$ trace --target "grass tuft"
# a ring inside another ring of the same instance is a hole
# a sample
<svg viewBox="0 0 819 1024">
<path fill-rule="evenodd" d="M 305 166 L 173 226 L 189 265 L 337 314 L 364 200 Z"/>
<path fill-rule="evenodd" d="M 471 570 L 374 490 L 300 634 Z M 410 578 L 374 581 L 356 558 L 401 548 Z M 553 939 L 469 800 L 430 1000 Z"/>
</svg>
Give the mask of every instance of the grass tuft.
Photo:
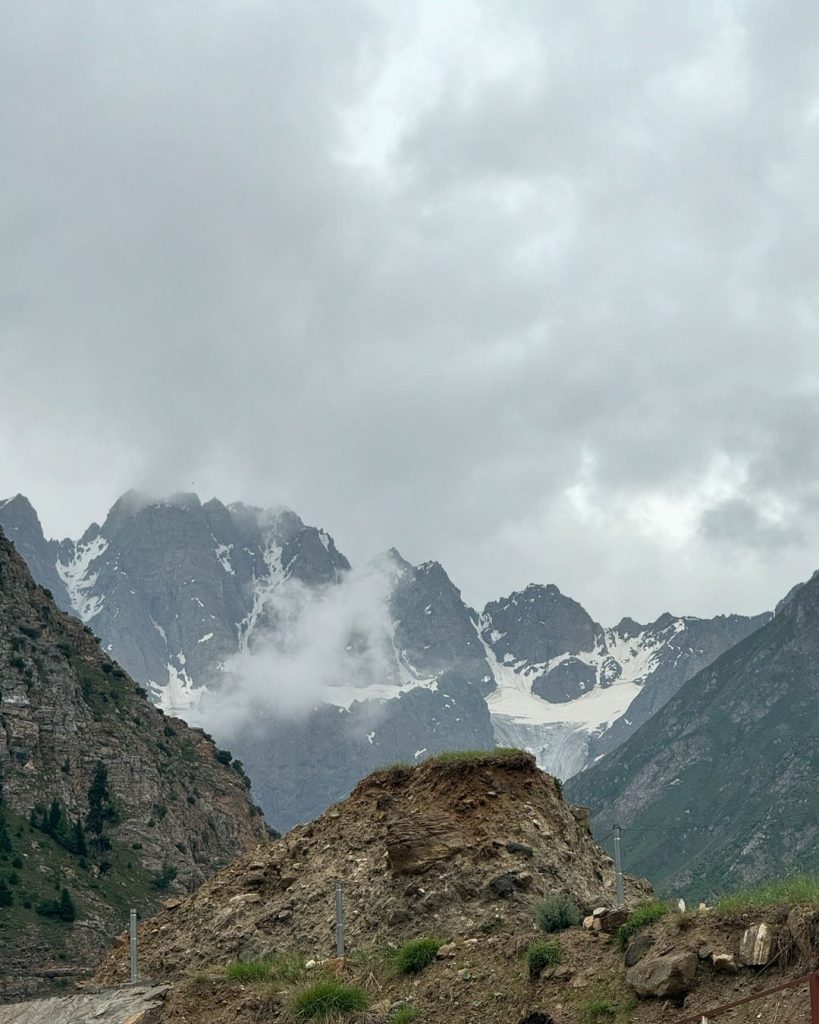
<svg viewBox="0 0 819 1024">
<path fill-rule="evenodd" d="M 562 955 L 559 940 L 552 940 L 541 940 L 532 944 L 527 951 L 527 960 L 530 981 L 534 981 L 538 978 L 540 973 L 545 967 L 554 966 L 560 963 Z"/>
<path fill-rule="evenodd" d="M 292 982 L 298 980 L 304 969 L 304 958 L 299 954 L 285 954 L 246 961 L 237 961 L 227 965 L 225 969 L 225 976 L 229 980 L 252 984 L 266 982 Z"/>
<path fill-rule="evenodd" d="M 225 975 L 228 980 L 246 983 L 256 983 L 268 980 L 270 972 L 270 963 L 266 960 L 254 960 L 250 961 L 239 961 L 228 964 L 225 969 Z"/>
<path fill-rule="evenodd" d="M 632 936 L 642 929 L 664 917 L 669 911 L 669 907 L 664 901 L 654 900 L 640 905 L 633 911 L 626 922 L 617 930 L 616 937 L 621 950 L 625 950 Z"/>
<path fill-rule="evenodd" d="M 533 905 L 533 912 L 536 923 L 541 930 L 548 933 L 554 933 L 576 925 L 580 922 L 580 910 L 571 898 L 565 894 L 556 893 L 547 896 Z"/>
<path fill-rule="evenodd" d="M 290 1014 L 298 1020 L 319 1019 L 348 1014 L 366 1009 L 368 1005 L 368 998 L 363 988 L 346 984 L 336 979 L 325 979 L 314 983 L 295 995 L 290 1004 Z"/>
<path fill-rule="evenodd" d="M 409 1005 L 405 1005 L 395 1009 L 389 1016 L 387 1020 L 387 1024 L 411 1024 L 419 1018 L 420 1014 L 420 1010 L 413 1006 Z"/>
<path fill-rule="evenodd" d="M 755 913 L 783 907 L 804 906 L 819 910 L 819 876 L 796 875 L 785 879 L 765 881 L 753 887 L 729 894 L 718 901 L 715 909 L 721 912 L 731 914 Z"/>
<path fill-rule="evenodd" d="M 585 1005 L 583 1009 L 583 1024 L 602 1024 L 613 1019 L 617 1016 L 618 1010 L 617 1005 L 609 999 L 594 999 Z"/>
<path fill-rule="evenodd" d="M 393 965 L 399 974 L 406 975 L 417 974 L 435 960 L 438 951 L 444 943 L 440 939 L 424 937 L 409 941 L 396 950 L 392 959 Z"/>
</svg>

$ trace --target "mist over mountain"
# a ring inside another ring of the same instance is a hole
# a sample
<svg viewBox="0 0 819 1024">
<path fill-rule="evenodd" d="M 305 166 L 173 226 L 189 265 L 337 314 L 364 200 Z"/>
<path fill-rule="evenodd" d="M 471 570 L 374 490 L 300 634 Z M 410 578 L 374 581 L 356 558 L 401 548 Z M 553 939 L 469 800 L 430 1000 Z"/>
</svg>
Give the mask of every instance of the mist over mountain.
<svg viewBox="0 0 819 1024">
<path fill-rule="evenodd" d="M 534 752 L 543 768 L 565 779 L 623 741 L 700 669 L 766 621 L 769 616 L 702 619 L 665 615 L 647 625 L 627 619 L 605 628 L 555 586 L 534 584 L 476 610 L 469 607 L 441 564 L 431 561 L 413 567 L 394 548 L 362 566 L 352 567 L 326 530 L 306 524 L 292 511 L 200 500 L 194 493 L 159 500 L 128 492 L 77 540 L 46 540 L 32 505 L 20 495 L 0 503 L 0 520 L 39 579 L 101 638 L 106 649 L 147 688 L 154 703 L 208 729 L 245 762 L 271 823 L 282 828 L 310 817 L 348 792 L 360 776 L 385 763 L 416 760 L 445 749 L 516 745 Z"/>
</svg>

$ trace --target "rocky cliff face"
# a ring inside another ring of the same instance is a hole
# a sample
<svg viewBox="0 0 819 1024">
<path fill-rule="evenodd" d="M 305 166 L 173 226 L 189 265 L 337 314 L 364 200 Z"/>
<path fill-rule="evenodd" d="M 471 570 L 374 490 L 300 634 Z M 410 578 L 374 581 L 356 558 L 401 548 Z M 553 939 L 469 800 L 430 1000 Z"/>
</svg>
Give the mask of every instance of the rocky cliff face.
<svg viewBox="0 0 819 1024">
<path fill-rule="evenodd" d="M 69 964 L 91 956 L 120 928 L 129 903 L 144 910 L 157 906 L 164 888 L 193 888 L 226 862 L 265 839 L 267 833 L 240 772 L 218 760 L 216 747 L 205 734 L 161 713 L 148 702 L 144 691 L 102 650 L 90 630 L 75 617 L 64 614 L 32 577 L 11 543 L 0 532 L 0 772 L 4 826 L 9 842 L 0 842 L 0 879 L 12 892 L 11 910 L 4 912 L 5 941 L 0 944 L 0 977 L 13 974 L 15 964 L 29 970 L 60 951 Z M 69 937 L 36 910 L 65 887 L 72 893 L 78 917 Z M 104 789 L 97 793 L 98 830 L 94 826 L 92 786 L 103 771 Z M 33 815 L 38 827 L 28 825 Z"/>
<path fill-rule="evenodd" d="M 615 822 L 625 827 L 625 862 L 633 870 L 647 873 L 661 885 L 701 896 L 793 869 L 816 870 L 819 865 L 819 794 L 816 784 L 819 753 L 819 576 L 789 594 L 773 619 L 693 677 L 622 746 L 568 783 L 567 794 L 593 808 L 598 829 L 606 830 Z"/>
<path fill-rule="evenodd" d="M 621 742 L 678 690 L 684 681 L 767 619 L 733 616 L 704 620 L 666 615 L 647 626 L 628 620 L 606 629 L 555 586 L 532 585 L 477 612 L 469 608 L 439 562 L 411 565 L 392 549 L 370 567 L 386 581 L 364 627 L 351 619 L 347 638 L 331 651 L 323 641 L 354 589 L 356 575 L 327 532 L 304 524 L 293 512 L 207 502 L 189 494 L 155 502 L 130 492 L 115 504 L 101 527 L 93 524 L 79 541 L 46 541 L 31 505 L 20 496 L 0 505 L 0 524 L 11 523 L 36 575 L 102 637 L 105 647 L 143 684 L 160 707 L 203 722 L 246 763 L 270 822 L 280 829 L 314 815 L 375 767 L 398 760 L 416 760 L 448 748 L 487 749 L 496 743 L 530 749 L 544 768 L 566 779 Z M 279 695 L 310 687 L 303 658 L 294 666 L 293 652 L 316 648 L 309 675 L 322 677 L 322 685 L 284 714 Z M 253 686 L 228 686 L 241 675 L 253 679 Z M 315 635 L 303 635 L 308 620 Z"/>
<path fill-rule="evenodd" d="M 768 613 L 754 617 L 726 616 L 704 619 L 665 614 L 647 626 L 626 618 L 613 628 L 599 626 L 578 603 L 560 593 L 556 587 L 531 586 L 503 600 L 489 604 L 480 618 L 480 635 L 486 647 L 497 688 L 487 697 L 498 742 L 533 750 L 542 765 L 564 779 L 572 777 L 594 759 L 615 748 L 664 705 L 693 674 L 771 619 Z"/>
</svg>

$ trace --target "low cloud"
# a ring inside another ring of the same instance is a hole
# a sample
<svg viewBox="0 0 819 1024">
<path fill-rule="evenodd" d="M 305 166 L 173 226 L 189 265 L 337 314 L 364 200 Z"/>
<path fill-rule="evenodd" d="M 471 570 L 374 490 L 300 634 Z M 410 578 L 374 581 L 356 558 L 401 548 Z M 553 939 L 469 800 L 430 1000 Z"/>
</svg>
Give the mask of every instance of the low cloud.
<svg viewBox="0 0 819 1024">
<path fill-rule="evenodd" d="M 348 706 L 363 688 L 397 681 L 390 609 L 391 578 L 383 568 L 372 566 L 347 573 L 341 582 L 317 589 L 307 587 L 296 579 L 288 579 L 273 591 L 264 609 L 262 632 L 253 635 L 248 646 L 228 659 L 222 670 L 189 718 L 223 738 L 252 723 L 255 714 L 274 715 L 277 719 L 302 718 L 322 702 Z"/>
</svg>

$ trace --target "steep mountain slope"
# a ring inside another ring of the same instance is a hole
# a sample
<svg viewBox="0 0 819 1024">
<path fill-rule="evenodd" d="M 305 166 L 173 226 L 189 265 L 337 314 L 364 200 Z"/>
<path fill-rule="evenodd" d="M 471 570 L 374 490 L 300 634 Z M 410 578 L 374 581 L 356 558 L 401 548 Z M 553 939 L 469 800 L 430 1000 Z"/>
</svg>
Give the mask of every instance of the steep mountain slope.
<svg viewBox="0 0 819 1024">
<path fill-rule="evenodd" d="M 197 886 L 217 868 L 266 838 L 266 829 L 252 804 L 241 772 L 219 761 L 214 744 L 201 732 L 152 708 L 144 693 L 101 649 L 90 631 L 74 617 L 60 612 L 46 592 L 34 582 L 23 560 L 0 531 L 0 816 L 0 891 L 5 908 L 0 926 L 0 975 L 8 984 L 18 970 L 30 978 L 57 956 L 69 968 L 88 964 L 121 928 L 130 904 L 144 911 L 157 908 L 163 889 Z M 71 925 L 71 903 L 78 921 Z"/>
<path fill-rule="evenodd" d="M 610 904 L 614 891 L 613 861 L 593 840 L 580 813 L 565 803 L 553 779 L 536 768 L 534 758 L 520 751 L 500 751 L 496 754 L 388 769 L 362 780 L 350 797 L 309 824 L 296 827 L 282 841 L 239 860 L 208 882 L 180 907 L 142 926 L 140 939 L 145 976 L 164 979 L 237 958 L 241 953 L 298 950 L 318 956 L 332 955 L 335 945 L 332 921 L 335 882 L 340 881 L 345 890 L 347 943 L 353 948 L 384 946 L 384 942 L 425 935 L 485 934 L 532 930 L 532 903 L 547 893 L 566 893 L 583 909 Z M 97 977 L 108 983 L 124 980 L 128 957 L 119 949 L 103 965 Z M 626 878 L 626 901 L 631 905 L 650 894 L 648 883 Z"/>
<path fill-rule="evenodd" d="M 312 816 L 348 792 L 358 778 L 379 765 L 452 748 L 489 748 L 495 743 L 530 749 L 544 768 L 565 779 L 623 740 L 698 670 L 767 619 L 735 616 L 704 620 L 664 616 L 646 627 L 627 619 L 607 630 L 555 586 L 534 585 L 486 606 L 481 615 L 469 608 L 439 562 L 411 566 L 393 548 L 364 570 L 353 570 L 325 531 L 304 524 L 293 512 L 201 501 L 189 493 L 156 502 L 129 491 L 113 506 L 102 526 L 92 525 L 80 541 L 46 542 L 31 504 L 19 496 L 0 506 L 0 524 L 10 520 L 39 580 L 48 580 L 136 679 L 146 684 L 155 703 L 207 726 L 249 766 L 260 804 L 278 829 Z M 361 606 L 362 624 L 345 607 L 354 606 L 362 572 L 382 580 Z M 347 621 L 347 634 L 332 648 L 324 638 Z"/>
<path fill-rule="evenodd" d="M 819 869 L 819 616 L 819 575 L 791 593 L 775 618 L 688 681 L 677 694 L 623 745 L 566 785 L 571 798 L 592 807 L 599 832 L 617 823 L 625 827 L 625 863 L 633 870 L 646 873 L 664 887 L 706 897 L 715 890 L 796 869 Z"/>
</svg>

